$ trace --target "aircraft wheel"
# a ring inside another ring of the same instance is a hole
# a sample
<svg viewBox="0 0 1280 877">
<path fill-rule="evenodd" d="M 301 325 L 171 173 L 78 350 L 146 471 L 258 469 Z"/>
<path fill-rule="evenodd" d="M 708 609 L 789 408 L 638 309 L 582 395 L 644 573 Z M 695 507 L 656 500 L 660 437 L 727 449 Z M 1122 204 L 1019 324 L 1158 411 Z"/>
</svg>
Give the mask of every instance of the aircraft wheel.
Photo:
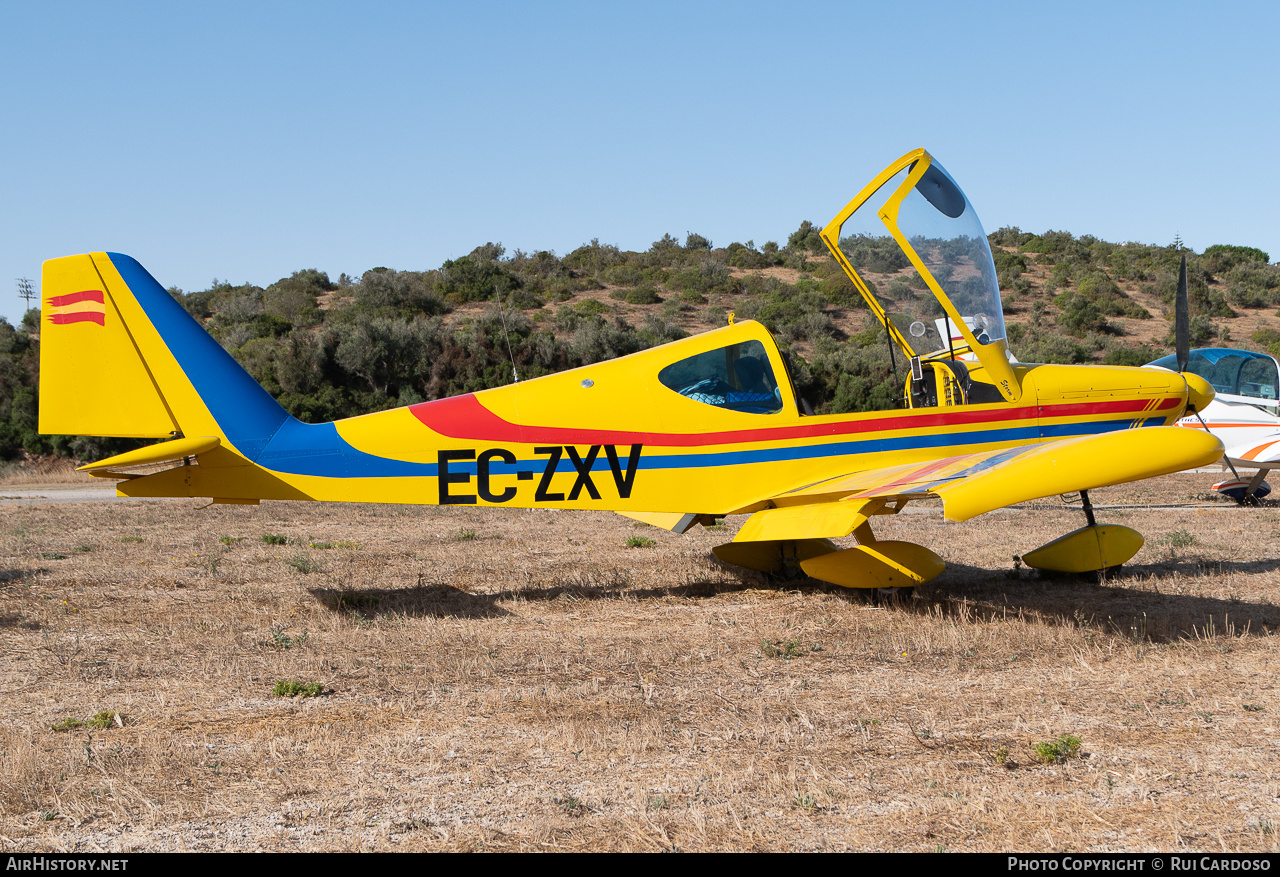
<svg viewBox="0 0 1280 877">
<path fill-rule="evenodd" d="M 880 588 L 872 589 L 872 602 L 876 605 L 886 605 L 905 604 L 913 598 L 915 587 L 894 587 L 892 588 Z"/>
<path fill-rule="evenodd" d="M 1080 574 L 1082 580 L 1091 584 L 1104 584 L 1118 577 L 1123 571 L 1123 563 L 1103 569 Z"/>
</svg>

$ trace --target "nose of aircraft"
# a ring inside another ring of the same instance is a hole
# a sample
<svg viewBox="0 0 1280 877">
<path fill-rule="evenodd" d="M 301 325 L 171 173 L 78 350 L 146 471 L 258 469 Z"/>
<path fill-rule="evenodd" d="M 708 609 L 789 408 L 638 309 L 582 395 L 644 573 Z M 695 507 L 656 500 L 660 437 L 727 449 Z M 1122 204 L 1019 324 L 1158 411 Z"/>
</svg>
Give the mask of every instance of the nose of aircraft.
<svg viewBox="0 0 1280 877">
<path fill-rule="evenodd" d="M 1207 380 L 1193 373 L 1183 372 L 1182 376 L 1187 385 L 1188 395 L 1186 408 L 1187 414 L 1201 412 L 1215 398 L 1215 391 Z"/>
</svg>

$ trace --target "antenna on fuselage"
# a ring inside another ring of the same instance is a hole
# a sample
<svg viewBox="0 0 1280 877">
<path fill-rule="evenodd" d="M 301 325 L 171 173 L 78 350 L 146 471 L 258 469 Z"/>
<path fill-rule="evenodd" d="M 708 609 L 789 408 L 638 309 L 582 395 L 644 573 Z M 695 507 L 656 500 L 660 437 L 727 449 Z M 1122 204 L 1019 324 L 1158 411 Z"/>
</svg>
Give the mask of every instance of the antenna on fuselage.
<svg viewBox="0 0 1280 877">
<path fill-rule="evenodd" d="M 519 382 L 516 366 L 509 338 L 509 334 L 505 318 L 505 310 L 497 284 L 495 284 L 495 298 L 498 304 L 500 316 L 502 322 L 504 333 L 504 338 L 508 349 L 509 359 L 512 365 L 513 379 L 515 383 Z"/>
</svg>

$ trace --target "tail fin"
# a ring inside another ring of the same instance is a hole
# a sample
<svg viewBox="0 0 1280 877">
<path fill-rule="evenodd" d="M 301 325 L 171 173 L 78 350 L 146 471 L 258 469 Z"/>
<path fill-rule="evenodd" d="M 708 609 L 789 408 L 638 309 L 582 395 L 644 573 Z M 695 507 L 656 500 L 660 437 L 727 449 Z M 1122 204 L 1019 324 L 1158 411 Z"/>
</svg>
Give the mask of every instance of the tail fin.
<svg viewBox="0 0 1280 877">
<path fill-rule="evenodd" d="M 51 260 L 44 264 L 41 345 L 40 432 L 47 433 L 132 437 L 216 437 L 251 461 L 290 417 L 155 279 L 132 258 L 118 254 L 94 253 Z"/>
</svg>

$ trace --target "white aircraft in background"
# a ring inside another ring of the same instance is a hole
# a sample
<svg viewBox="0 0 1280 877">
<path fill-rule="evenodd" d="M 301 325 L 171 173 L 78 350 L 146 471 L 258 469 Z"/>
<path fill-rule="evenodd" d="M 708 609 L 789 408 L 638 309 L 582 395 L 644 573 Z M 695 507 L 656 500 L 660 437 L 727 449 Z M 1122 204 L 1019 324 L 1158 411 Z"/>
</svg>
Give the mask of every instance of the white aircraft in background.
<svg viewBox="0 0 1280 877">
<path fill-rule="evenodd" d="M 1178 421 L 1179 426 L 1208 431 L 1220 439 L 1225 448 L 1224 462 L 1230 466 L 1234 478 L 1214 485 L 1213 489 L 1241 502 L 1260 499 L 1271 491 L 1263 479 L 1268 471 L 1280 467 L 1280 365 L 1275 358 L 1265 354 L 1231 348 L 1200 348 L 1190 350 L 1186 371 L 1198 375 L 1208 381 L 1216 392 L 1215 398 L 1200 413 L 1184 417 Z M 1150 362 L 1147 366 L 1179 371 L 1176 354 Z M 1256 473 L 1246 478 L 1240 476 L 1239 469 L 1257 469 Z"/>
</svg>

